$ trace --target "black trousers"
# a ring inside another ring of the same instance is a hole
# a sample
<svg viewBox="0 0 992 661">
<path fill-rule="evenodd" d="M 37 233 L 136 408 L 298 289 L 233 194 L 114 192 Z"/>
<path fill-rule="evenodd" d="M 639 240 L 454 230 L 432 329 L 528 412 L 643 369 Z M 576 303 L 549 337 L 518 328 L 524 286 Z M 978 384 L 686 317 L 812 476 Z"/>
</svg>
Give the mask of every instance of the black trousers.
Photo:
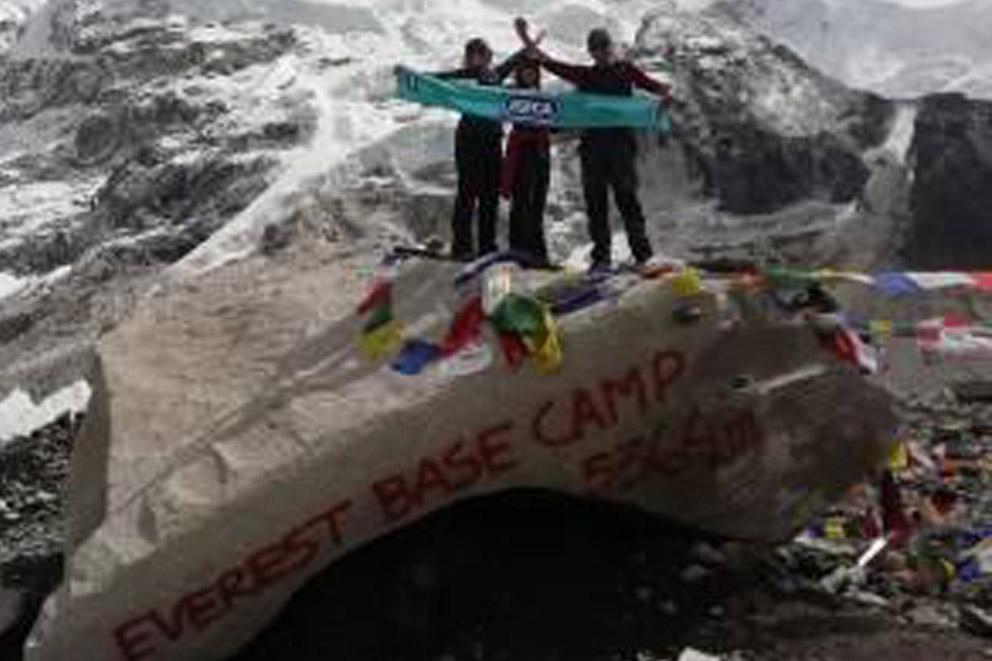
<svg viewBox="0 0 992 661">
<path fill-rule="evenodd" d="M 496 238 L 502 153 L 502 137 L 500 131 L 463 125 L 459 126 L 456 136 L 456 162 L 458 177 L 458 189 L 452 225 L 453 239 L 453 253 L 457 256 L 467 258 L 489 254 L 498 250 Z M 473 248 L 473 220 L 477 210 L 479 227 L 477 249 Z"/>
<path fill-rule="evenodd" d="M 636 168 L 636 143 L 632 135 L 617 134 L 584 139 L 581 146 L 582 176 L 589 226 L 589 232 L 594 245 L 592 257 L 594 264 L 607 264 L 611 262 L 612 246 L 612 234 L 609 218 L 609 193 L 611 189 L 623 220 L 632 254 L 638 262 L 647 261 L 654 253 L 646 232 L 646 222 L 638 194 L 638 180 Z"/>
<path fill-rule="evenodd" d="M 510 215 L 510 249 L 530 255 L 539 264 L 546 264 L 548 260 L 548 252 L 544 228 L 544 215 L 546 207 L 550 178 L 550 155 L 547 149 L 532 144 L 522 148 L 518 158 L 512 189 L 512 203 Z"/>
</svg>

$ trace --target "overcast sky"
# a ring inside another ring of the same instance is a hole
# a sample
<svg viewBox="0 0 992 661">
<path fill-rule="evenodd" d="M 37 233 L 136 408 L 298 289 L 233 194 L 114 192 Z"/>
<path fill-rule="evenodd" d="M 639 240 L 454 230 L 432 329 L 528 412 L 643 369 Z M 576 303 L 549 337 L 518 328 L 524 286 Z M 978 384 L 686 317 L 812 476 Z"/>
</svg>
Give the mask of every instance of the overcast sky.
<svg viewBox="0 0 992 661">
<path fill-rule="evenodd" d="M 905 6 L 916 7 L 931 7 L 954 4 L 962 0 L 891 0 L 891 1 Z M 859 0 L 848 0 L 856 2 Z"/>
</svg>

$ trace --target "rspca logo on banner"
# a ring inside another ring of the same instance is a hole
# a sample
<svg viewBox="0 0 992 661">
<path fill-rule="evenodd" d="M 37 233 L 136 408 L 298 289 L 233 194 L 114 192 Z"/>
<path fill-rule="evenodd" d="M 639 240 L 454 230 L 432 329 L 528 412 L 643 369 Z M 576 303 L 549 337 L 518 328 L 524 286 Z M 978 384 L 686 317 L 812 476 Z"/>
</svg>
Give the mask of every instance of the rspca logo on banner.
<svg viewBox="0 0 992 661">
<path fill-rule="evenodd" d="M 548 98 L 531 96 L 511 96 L 504 102 L 504 113 L 506 122 L 542 126 L 551 126 L 555 124 L 560 112 L 559 104 L 556 100 Z"/>
</svg>

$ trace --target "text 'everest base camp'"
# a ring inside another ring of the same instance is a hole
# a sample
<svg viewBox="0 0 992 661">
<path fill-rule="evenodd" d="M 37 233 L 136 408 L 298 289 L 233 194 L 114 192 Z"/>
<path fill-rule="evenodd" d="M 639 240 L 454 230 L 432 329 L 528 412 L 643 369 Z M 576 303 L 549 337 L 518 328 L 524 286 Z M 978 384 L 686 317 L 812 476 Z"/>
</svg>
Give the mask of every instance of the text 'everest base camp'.
<svg viewBox="0 0 992 661">
<path fill-rule="evenodd" d="M 0 0 L 0 660 L 55 661 L 552 661 L 978 660 L 992 654 L 992 3 L 987 0 L 338 0 Z"/>
</svg>

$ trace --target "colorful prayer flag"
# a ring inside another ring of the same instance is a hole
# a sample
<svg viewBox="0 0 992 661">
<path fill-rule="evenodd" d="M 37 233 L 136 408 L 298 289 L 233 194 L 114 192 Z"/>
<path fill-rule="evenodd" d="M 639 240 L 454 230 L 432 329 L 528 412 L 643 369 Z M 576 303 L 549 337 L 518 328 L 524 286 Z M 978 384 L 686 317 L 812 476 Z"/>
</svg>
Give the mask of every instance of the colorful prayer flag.
<svg viewBox="0 0 992 661">
<path fill-rule="evenodd" d="M 378 307 L 391 305 L 392 288 L 392 282 L 383 280 L 375 284 L 361 304 L 358 306 L 357 313 L 360 316 L 364 316 L 374 309 Z"/>
<path fill-rule="evenodd" d="M 422 340 L 412 340 L 407 342 L 400 353 L 393 361 L 392 368 L 399 373 L 409 376 L 415 376 L 420 374 L 431 364 L 440 359 L 442 354 L 439 346 Z"/>
<path fill-rule="evenodd" d="M 908 444 L 903 441 L 898 441 L 895 446 L 889 458 L 888 464 L 889 470 L 897 473 L 908 470 L 910 464 Z"/>
<path fill-rule="evenodd" d="M 889 272 L 876 275 L 874 281 L 876 289 L 885 295 L 891 297 L 899 297 L 919 294 L 922 290 L 913 280 L 904 273 Z"/>
<path fill-rule="evenodd" d="M 516 269 L 512 263 L 499 263 L 488 269 L 484 275 L 483 298 L 483 309 L 487 315 L 492 315 L 505 298 L 511 294 L 513 289 L 513 274 Z"/>
<path fill-rule="evenodd" d="M 529 337 L 539 332 L 544 324 L 544 319 L 546 307 L 541 301 L 531 297 L 511 293 L 503 301 L 491 317 L 492 322 L 499 331 Z"/>
<path fill-rule="evenodd" d="M 512 333 L 501 333 L 499 335 L 499 339 L 502 350 L 507 363 L 512 371 L 516 371 L 521 367 L 528 357 L 528 349 L 519 335 Z"/>
<path fill-rule="evenodd" d="M 363 332 L 367 334 L 373 332 L 377 329 L 393 321 L 394 317 L 392 311 L 391 306 L 387 305 L 378 305 L 372 312 L 371 316 L 363 328 Z"/>
<path fill-rule="evenodd" d="M 359 341 L 360 351 L 365 358 L 372 361 L 379 360 L 399 350 L 403 346 L 402 325 L 394 320 L 381 326 L 373 331 L 362 335 Z"/>
<path fill-rule="evenodd" d="M 467 302 L 455 317 L 447 334 L 441 344 L 442 354 L 447 357 L 456 354 L 481 336 L 483 324 L 486 318 L 483 308 L 481 296 L 475 296 Z"/>
<path fill-rule="evenodd" d="M 559 370 L 563 361 L 563 353 L 561 341 L 557 325 L 549 310 L 544 308 L 541 327 L 537 333 L 524 339 L 532 351 L 532 359 L 538 372 L 545 375 L 555 374 Z"/>
<path fill-rule="evenodd" d="M 880 345 L 885 345 L 891 341 L 893 334 L 893 325 L 891 321 L 877 320 L 869 323 L 869 329 L 873 342 Z"/>
<path fill-rule="evenodd" d="M 671 285 L 676 296 L 683 298 L 687 298 L 696 296 L 703 292 L 704 288 L 701 272 L 693 268 L 686 268 L 672 278 Z"/>
</svg>

